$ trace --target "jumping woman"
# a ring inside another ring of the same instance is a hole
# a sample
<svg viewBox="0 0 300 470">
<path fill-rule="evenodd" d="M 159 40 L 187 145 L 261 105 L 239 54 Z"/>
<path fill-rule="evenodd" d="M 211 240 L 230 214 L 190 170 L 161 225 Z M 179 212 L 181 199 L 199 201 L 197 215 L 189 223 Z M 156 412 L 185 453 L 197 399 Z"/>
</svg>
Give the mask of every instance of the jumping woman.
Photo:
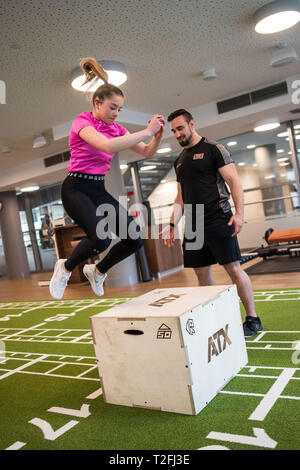
<svg viewBox="0 0 300 470">
<path fill-rule="evenodd" d="M 105 187 L 105 174 L 110 170 L 110 163 L 115 153 L 127 149 L 131 149 L 143 157 L 152 157 L 158 149 L 162 135 L 164 124 L 163 115 L 154 115 L 144 130 L 130 134 L 127 129 L 115 122 L 124 103 L 124 93 L 117 87 L 107 83 L 107 73 L 94 58 L 85 58 L 81 60 L 80 65 L 86 77 L 85 84 L 101 78 L 105 83 L 94 92 L 92 100 L 93 106 L 93 112 L 84 112 L 77 116 L 72 123 L 69 140 L 69 144 L 71 156 L 68 168 L 68 175 L 62 184 L 62 201 L 67 214 L 82 228 L 86 235 L 76 247 L 68 259 L 60 259 L 56 262 L 53 275 L 50 284 L 50 294 L 56 299 L 62 298 L 73 269 L 80 263 L 106 250 L 111 242 L 111 235 L 97 237 L 96 226 L 104 217 L 96 214 L 98 207 L 102 204 L 109 204 L 115 209 L 116 219 L 116 235 L 119 236 L 120 224 L 127 226 L 127 236 L 120 239 L 102 260 L 96 264 L 85 264 L 83 271 L 96 295 L 100 296 L 104 294 L 103 283 L 110 268 L 142 247 L 144 241 L 141 237 L 134 239 L 130 238 L 128 227 L 134 222 L 125 209 L 107 191 Z M 152 138 L 149 144 L 143 142 L 151 136 Z"/>
</svg>

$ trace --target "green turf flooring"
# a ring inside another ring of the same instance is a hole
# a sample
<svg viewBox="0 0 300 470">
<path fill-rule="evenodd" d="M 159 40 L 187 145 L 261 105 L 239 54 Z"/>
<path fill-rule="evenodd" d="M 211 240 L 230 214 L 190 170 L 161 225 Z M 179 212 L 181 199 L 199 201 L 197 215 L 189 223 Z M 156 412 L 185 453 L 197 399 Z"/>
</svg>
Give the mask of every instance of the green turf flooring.
<svg viewBox="0 0 300 470">
<path fill-rule="evenodd" d="M 255 292 L 256 309 L 263 323 L 264 332 L 246 341 L 249 361 L 246 367 L 196 416 L 191 416 L 109 404 L 104 403 L 90 328 L 90 316 L 129 300 L 125 298 L 111 298 L 30 302 L 0 303 L 0 449 L 26 449 L 153 450 L 193 450 L 207 448 L 221 448 L 235 450 L 275 449 L 279 450 L 300 449 L 300 351 L 296 349 L 300 339 L 300 289 Z M 265 404 L 262 411 L 260 405 L 263 400 Z"/>
</svg>

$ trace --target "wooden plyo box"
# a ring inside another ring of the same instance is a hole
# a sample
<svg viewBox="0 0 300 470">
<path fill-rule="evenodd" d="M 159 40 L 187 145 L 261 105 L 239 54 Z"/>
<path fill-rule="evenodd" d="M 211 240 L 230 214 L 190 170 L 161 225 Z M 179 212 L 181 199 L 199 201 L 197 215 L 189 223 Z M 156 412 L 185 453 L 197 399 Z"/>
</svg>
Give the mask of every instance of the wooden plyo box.
<svg viewBox="0 0 300 470">
<path fill-rule="evenodd" d="M 232 286 L 218 286 L 156 289 L 113 308 L 91 317 L 91 325 L 104 399 L 106 403 L 146 408 L 192 415 L 198 414 L 239 371 L 248 361 L 236 285 Z"/>
</svg>

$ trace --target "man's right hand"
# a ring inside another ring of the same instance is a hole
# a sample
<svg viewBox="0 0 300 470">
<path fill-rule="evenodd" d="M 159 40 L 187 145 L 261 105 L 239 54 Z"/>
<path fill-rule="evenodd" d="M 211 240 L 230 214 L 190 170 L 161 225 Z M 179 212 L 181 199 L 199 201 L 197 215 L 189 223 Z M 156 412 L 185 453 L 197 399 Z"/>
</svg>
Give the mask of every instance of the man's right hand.
<svg viewBox="0 0 300 470">
<path fill-rule="evenodd" d="M 158 234 L 161 235 L 163 240 L 164 240 L 164 245 L 168 246 L 169 247 L 173 246 L 175 241 L 175 228 L 169 225 L 168 225 Z"/>
</svg>

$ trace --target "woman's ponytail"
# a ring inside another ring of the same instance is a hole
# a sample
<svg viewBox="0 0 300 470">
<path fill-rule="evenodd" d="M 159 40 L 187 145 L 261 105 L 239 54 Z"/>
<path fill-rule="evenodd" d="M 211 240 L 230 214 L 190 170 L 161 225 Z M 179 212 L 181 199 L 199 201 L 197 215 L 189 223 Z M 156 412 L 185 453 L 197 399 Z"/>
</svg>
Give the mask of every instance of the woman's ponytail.
<svg viewBox="0 0 300 470">
<path fill-rule="evenodd" d="M 99 78 L 103 80 L 106 85 L 108 82 L 108 77 L 107 73 L 99 63 L 93 58 L 87 57 L 89 58 L 82 58 L 80 61 L 80 66 L 84 73 L 86 78 L 85 82 L 83 84 L 91 83 L 89 87 L 90 88 Z"/>
</svg>

